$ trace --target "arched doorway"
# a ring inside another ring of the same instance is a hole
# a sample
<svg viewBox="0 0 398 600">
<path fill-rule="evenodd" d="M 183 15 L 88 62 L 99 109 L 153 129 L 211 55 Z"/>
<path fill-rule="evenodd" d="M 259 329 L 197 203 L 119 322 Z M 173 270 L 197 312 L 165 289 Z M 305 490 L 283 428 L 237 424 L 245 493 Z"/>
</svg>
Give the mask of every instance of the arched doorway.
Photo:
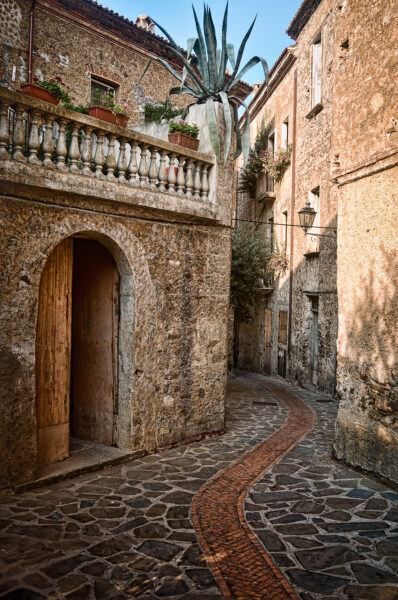
<svg viewBox="0 0 398 600">
<path fill-rule="evenodd" d="M 119 276 L 116 264 L 111 253 L 97 240 L 79 235 L 64 240 L 55 248 L 45 264 L 40 283 L 36 354 L 36 396 L 38 465 L 48 464 L 69 456 L 69 436 L 113 446 L 117 441 L 118 403 L 117 394 L 118 384 Z"/>
</svg>

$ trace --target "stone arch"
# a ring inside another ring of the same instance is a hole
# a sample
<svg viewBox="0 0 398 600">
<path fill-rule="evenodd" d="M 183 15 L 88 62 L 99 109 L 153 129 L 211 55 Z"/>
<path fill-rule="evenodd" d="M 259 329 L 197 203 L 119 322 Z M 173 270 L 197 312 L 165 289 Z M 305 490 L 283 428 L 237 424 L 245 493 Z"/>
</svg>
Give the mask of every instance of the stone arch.
<svg viewBox="0 0 398 600">
<path fill-rule="evenodd" d="M 134 397 L 140 394 L 135 385 L 135 372 L 142 372 L 142 352 L 150 351 L 151 345 L 147 343 L 154 336 L 154 322 L 150 317 L 155 307 L 155 293 L 144 250 L 137 238 L 124 225 L 110 221 L 102 222 L 100 226 L 92 226 L 88 215 L 85 219 L 79 214 L 76 218 L 70 218 L 58 222 L 47 237 L 39 241 L 39 256 L 36 264 L 34 282 L 37 298 L 40 284 L 40 277 L 47 259 L 55 248 L 62 240 L 77 234 L 92 238 L 104 245 L 112 255 L 116 263 L 120 277 L 120 311 L 118 361 L 118 405 L 119 411 L 117 445 L 121 448 L 131 449 L 135 444 L 132 436 L 142 439 L 142 431 L 133 431 Z"/>
</svg>

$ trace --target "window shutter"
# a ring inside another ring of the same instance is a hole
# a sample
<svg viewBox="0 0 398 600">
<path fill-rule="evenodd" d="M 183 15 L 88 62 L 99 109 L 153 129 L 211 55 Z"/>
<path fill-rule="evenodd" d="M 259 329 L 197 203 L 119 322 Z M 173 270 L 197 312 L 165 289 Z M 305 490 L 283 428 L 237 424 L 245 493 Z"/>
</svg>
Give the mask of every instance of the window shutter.
<svg viewBox="0 0 398 600">
<path fill-rule="evenodd" d="M 278 339 L 279 343 L 286 344 L 287 342 L 287 311 L 279 311 L 279 332 Z"/>
<path fill-rule="evenodd" d="M 321 102 L 322 92 L 322 48 L 321 39 L 319 41 L 313 44 L 313 53 L 312 76 L 312 107 Z"/>
</svg>

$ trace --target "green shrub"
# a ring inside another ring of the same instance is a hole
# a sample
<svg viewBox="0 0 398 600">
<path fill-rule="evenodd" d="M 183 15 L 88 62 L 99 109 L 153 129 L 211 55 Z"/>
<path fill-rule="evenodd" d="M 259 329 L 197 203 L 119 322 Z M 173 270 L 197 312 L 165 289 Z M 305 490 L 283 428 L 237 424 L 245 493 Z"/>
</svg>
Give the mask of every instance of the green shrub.
<svg viewBox="0 0 398 600">
<path fill-rule="evenodd" d="M 261 290 L 265 284 L 269 283 L 272 273 L 269 268 L 269 261 L 272 255 L 271 241 L 265 238 L 263 229 L 254 229 L 252 225 L 246 224 L 235 229 L 232 236 L 231 288 L 231 301 L 238 319 L 243 322 L 250 322 L 256 314 L 258 304 L 262 294 Z"/>
<path fill-rule="evenodd" d="M 167 101 L 155 105 L 151 104 L 146 104 L 144 108 L 145 122 L 154 122 L 158 123 L 164 119 L 169 120 L 177 116 L 181 113 L 181 110 Z"/>
</svg>

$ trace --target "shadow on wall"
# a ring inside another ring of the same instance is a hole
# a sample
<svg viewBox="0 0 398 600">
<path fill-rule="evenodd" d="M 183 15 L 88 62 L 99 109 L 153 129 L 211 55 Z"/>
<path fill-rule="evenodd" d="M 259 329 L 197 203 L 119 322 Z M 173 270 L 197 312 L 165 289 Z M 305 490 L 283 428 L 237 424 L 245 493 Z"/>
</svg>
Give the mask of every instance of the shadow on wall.
<svg viewBox="0 0 398 600">
<path fill-rule="evenodd" d="M 338 368 L 338 397 L 340 401 L 336 430 L 335 451 L 337 458 L 370 471 L 375 471 L 392 480 L 398 482 L 398 352 L 397 348 L 398 332 L 398 257 L 395 251 L 386 251 L 382 245 L 367 271 L 360 279 L 360 284 L 353 292 L 353 297 L 349 304 L 348 315 L 343 314 L 340 322 Z"/>
</svg>

